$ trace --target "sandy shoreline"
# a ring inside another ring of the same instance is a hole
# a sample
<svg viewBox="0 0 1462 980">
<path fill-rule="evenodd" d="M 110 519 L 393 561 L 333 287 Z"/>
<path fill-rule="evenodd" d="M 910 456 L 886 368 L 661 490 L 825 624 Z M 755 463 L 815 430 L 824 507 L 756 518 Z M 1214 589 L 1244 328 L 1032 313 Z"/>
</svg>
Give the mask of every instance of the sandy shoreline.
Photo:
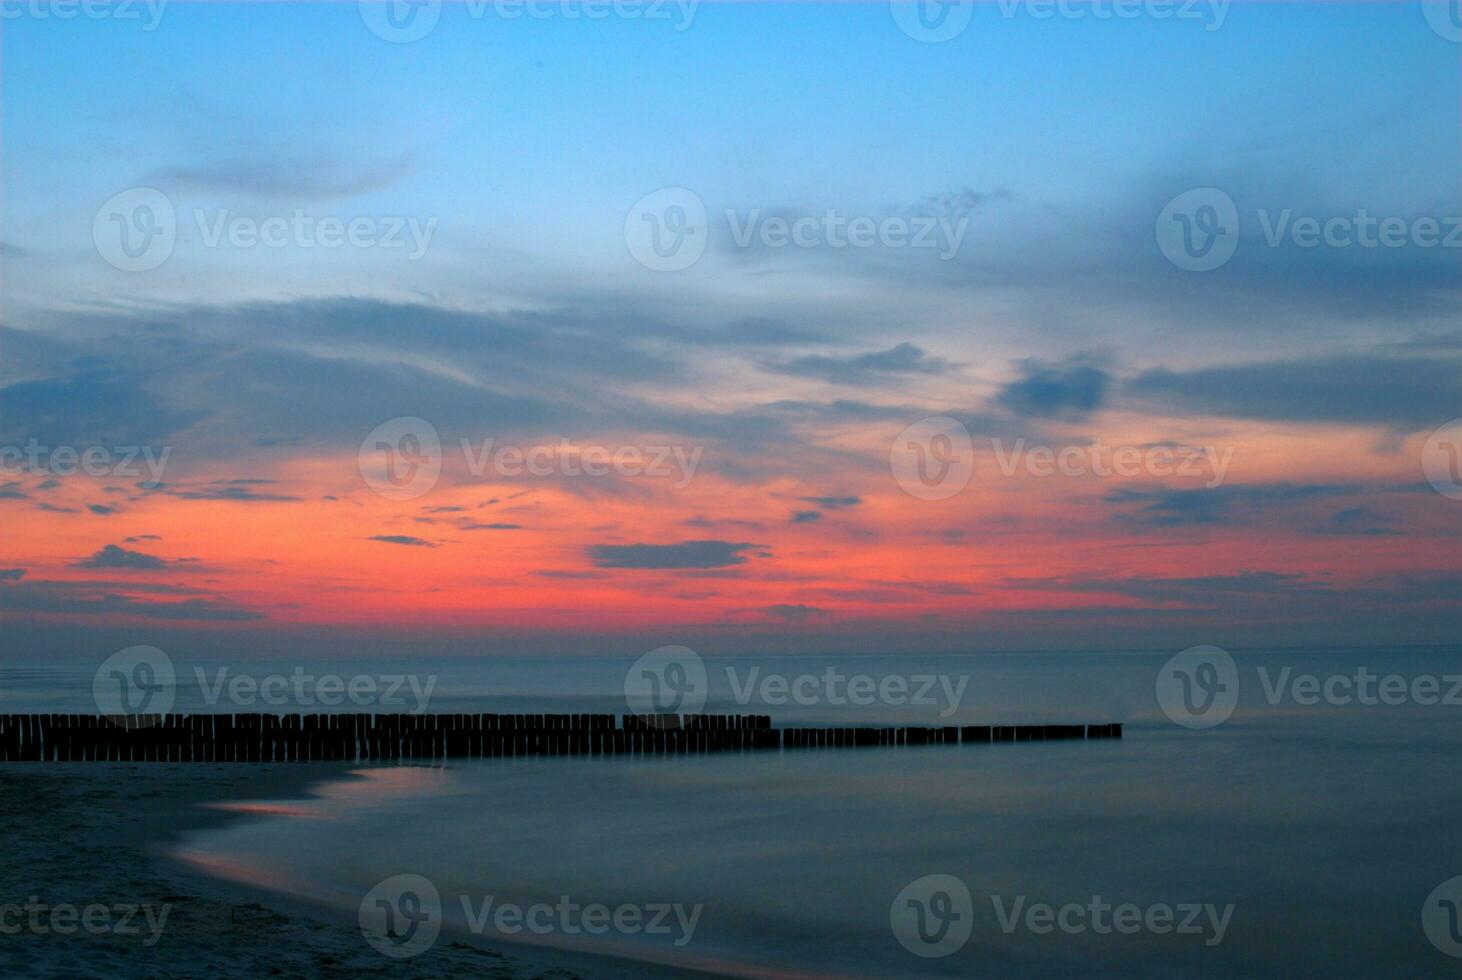
<svg viewBox="0 0 1462 980">
<path fill-rule="evenodd" d="M 286 897 L 200 876 L 168 858 L 168 852 L 184 835 L 246 816 L 208 803 L 308 798 L 312 784 L 348 776 L 351 766 L 326 764 L 190 765 L 106 763 L 78 765 L 0 764 L 0 831 L 7 851 L 0 877 L 0 921 L 0 976 L 34 976 L 172 978 L 209 976 L 490 978 L 670 975 L 642 965 L 549 950 L 493 947 L 445 940 L 410 960 L 389 960 L 369 947 L 352 916 L 290 902 Z"/>
</svg>

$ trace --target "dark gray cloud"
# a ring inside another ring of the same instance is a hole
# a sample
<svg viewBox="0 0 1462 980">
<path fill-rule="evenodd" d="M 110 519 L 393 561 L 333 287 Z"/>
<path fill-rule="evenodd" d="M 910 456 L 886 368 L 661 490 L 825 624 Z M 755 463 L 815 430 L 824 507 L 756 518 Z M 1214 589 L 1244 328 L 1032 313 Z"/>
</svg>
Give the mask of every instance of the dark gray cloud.
<svg viewBox="0 0 1462 980">
<path fill-rule="evenodd" d="M 1108 373 L 1097 365 L 1081 359 L 1060 363 L 1049 363 L 1034 358 L 1021 362 L 1022 377 L 1003 386 L 995 399 L 996 403 L 1016 415 L 1029 417 L 1081 419 L 1102 406 L 1110 380 Z"/>
<path fill-rule="evenodd" d="M 764 608 L 763 612 L 789 623 L 801 623 L 813 618 L 819 618 L 827 616 L 827 611 L 818 607 L 800 603 L 798 604 L 775 604 Z"/>
<path fill-rule="evenodd" d="M 421 547 L 437 547 L 434 543 L 418 537 L 406 535 L 374 535 L 367 540 L 398 545 Z"/>
<path fill-rule="evenodd" d="M 0 569 L 0 581 L 18 581 L 24 577 L 26 573 L 26 569 L 22 568 L 10 568 L 6 569 Z"/>
<path fill-rule="evenodd" d="M 1298 360 L 1284 360 L 1180 371 L 1157 369 L 1141 373 L 1124 386 L 1127 394 L 1164 412 L 1284 421 L 1385 425 L 1411 431 L 1435 427 L 1462 413 L 1462 356 L 1455 352 L 1426 357 L 1337 356 Z"/>
<path fill-rule="evenodd" d="M 589 549 L 590 558 L 597 567 L 631 569 L 706 569 L 740 565 L 747 562 L 746 553 L 758 549 L 758 545 L 717 540 L 694 540 L 668 545 L 637 544 L 631 545 L 596 545 Z"/>
<path fill-rule="evenodd" d="M 0 577 L 0 612 L 93 616 L 134 616 L 150 620 L 234 622 L 264 619 L 263 614 L 213 597 L 198 597 L 172 601 L 155 601 L 113 591 L 110 583 L 31 581 L 3 584 L 6 580 Z M 137 591 L 132 585 L 124 585 L 119 588 Z"/>
<path fill-rule="evenodd" d="M 105 369 L 71 370 L 53 377 L 17 381 L 0 388 L 0 441 L 24 447 L 32 438 L 43 447 L 67 446 L 79 448 L 103 445 L 130 446 L 156 446 L 203 417 L 203 411 L 174 408 L 158 395 L 158 386 L 151 382 L 147 372 L 118 365 Z"/>
<path fill-rule="evenodd" d="M 100 516 L 109 516 L 118 512 L 118 508 L 113 505 L 88 504 L 87 508 L 92 514 Z"/>
<path fill-rule="evenodd" d="M 820 379 L 834 384 L 849 385 L 865 384 L 899 375 L 937 375 L 948 371 L 952 365 L 943 359 L 929 355 L 917 345 L 905 342 L 886 350 L 846 356 L 824 355 L 808 355 L 787 361 L 763 363 L 766 369 L 783 374 Z"/>
<path fill-rule="evenodd" d="M 1189 488 L 1118 489 L 1104 498 L 1107 502 L 1122 505 L 1134 504 L 1139 506 L 1131 513 L 1132 518 L 1154 526 L 1192 526 L 1236 524 L 1256 519 L 1268 509 L 1308 502 L 1321 498 L 1351 496 L 1366 492 L 1360 485 L 1308 484 L 1264 484 L 1260 485 L 1225 485 L 1213 488 Z"/>
<path fill-rule="evenodd" d="M 857 506 L 862 503 L 861 497 L 854 495 L 848 496 L 808 496 L 798 497 L 801 501 L 814 504 L 822 509 L 831 510 L 843 509 Z"/>
<path fill-rule="evenodd" d="M 73 567 L 93 569 L 119 569 L 164 570 L 175 566 L 176 562 L 109 544 L 85 559 L 73 563 Z"/>
<path fill-rule="evenodd" d="M 815 522 L 821 519 L 822 513 L 816 510 L 806 510 L 802 511 L 796 511 L 791 515 L 790 522 L 794 524 L 808 523 Z"/>
</svg>

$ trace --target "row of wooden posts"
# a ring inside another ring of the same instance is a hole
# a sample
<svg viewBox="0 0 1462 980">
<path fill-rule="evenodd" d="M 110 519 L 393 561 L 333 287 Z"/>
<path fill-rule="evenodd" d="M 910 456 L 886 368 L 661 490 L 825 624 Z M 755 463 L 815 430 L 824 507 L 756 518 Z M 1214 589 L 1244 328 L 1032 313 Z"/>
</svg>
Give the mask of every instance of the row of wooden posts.
<svg viewBox="0 0 1462 980">
<path fill-rule="evenodd" d="M 426 760 L 553 755 L 699 754 L 706 752 L 1039 741 L 1059 739 L 1121 738 L 1121 724 L 865 728 L 772 728 L 770 717 L 759 715 L 614 715 L 430 714 L 223 714 L 98 716 L 66 714 L 0 714 L 0 762 L 25 761 L 222 762 Z"/>
</svg>

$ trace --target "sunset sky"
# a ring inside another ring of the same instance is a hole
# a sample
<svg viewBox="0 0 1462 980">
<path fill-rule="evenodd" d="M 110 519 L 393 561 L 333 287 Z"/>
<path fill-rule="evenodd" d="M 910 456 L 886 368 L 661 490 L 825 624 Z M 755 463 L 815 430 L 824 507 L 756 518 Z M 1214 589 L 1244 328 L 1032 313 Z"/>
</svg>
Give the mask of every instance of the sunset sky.
<svg viewBox="0 0 1462 980">
<path fill-rule="evenodd" d="M 517 17 L 452 2 L 420 40 L 383 39 L 358 5 L 174 3 L 158 19 L 14 17 L 3 22 L 0 447 L 103 447 L 112 463 L 143 447 L 131 466 L 91 475 L 0 459 L 0 657 L 132 642 L 289 648 L 633 650 L 666 642 L 716 649 L 987 650 L 1434 643 L 1454 640 L 1462 611 L 1461 506 L 1427 482 L 1423 445 L 1462 410 L 1459 249 L 1269 243 L 1276 220 L 1459 216 L 1459 44 L 1433 30 L 1417 4 L 1235 4 L 1191 18 L 1042 17 L 990 2 L 955 39 L 927 44 L 902 30 L 887 5 L 705 3 L 623 18 Z M 1208 272 L 1168 261 L 1154 231 L 1167 202 L 1194 188 L 1216 188 L 1236 203 L 1240 232 L 1232 259 Z M 970 433 L 974 468 L 966 486 L 939 500 L 907 489 L 897 474 L 900 432 L 936 416 Z M 147 187 L 174 209 L 177 242 L 157 268 L 127 272 L 106 243 L 109 201 Z M 703 256 L 664 272 L 637 260 L 638 203 L 665 187 L 705 208 Z M 963 229 L 957 243 L 834 247 L 821 220 Z M 422 440 L 436 482 L 410 498 L 383 482 L 378 441 L 412 450 Z M 655 473 L 572 474 L 591 448 L 666 456 Z M 480 460 L 484 440 L 556 460 L 542 476 Z M 325 245 L 299 230 L 326 217 L 393 241 Z M 248 222 L 294 221 L 281 244 L 245 242 Z M 765 221 L 801 219 L 812 244 L 776 244 Z M 1137 461 L 1125 474 L 1092 465 L 1094 444 Z M 1067 452 L 1069 474 L 1042 468 L 1042 451 Z"/>
</svg>

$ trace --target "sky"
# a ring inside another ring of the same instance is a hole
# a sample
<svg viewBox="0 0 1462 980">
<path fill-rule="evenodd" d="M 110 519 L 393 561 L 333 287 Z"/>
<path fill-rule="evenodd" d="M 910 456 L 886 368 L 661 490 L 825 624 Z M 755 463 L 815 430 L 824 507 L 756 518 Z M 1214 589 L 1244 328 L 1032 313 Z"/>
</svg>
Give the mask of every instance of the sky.
<svg viewBox="0 0 1462 980">
<path fill-rule="evenodd" d="M 621 3 L 620 7 L 513 3 L 102 3 L 88 9 L 10 0 L 0 10 L 0 657 L 144 643 L 234 649 L 627 652 L 672 642 L 709 650 L 935 651 L 1454 643 L 1462 598 L 1458 78 L 1462 45 L 1435 3 L 1236 3 L 1046 4 Z"/>
</svg>

